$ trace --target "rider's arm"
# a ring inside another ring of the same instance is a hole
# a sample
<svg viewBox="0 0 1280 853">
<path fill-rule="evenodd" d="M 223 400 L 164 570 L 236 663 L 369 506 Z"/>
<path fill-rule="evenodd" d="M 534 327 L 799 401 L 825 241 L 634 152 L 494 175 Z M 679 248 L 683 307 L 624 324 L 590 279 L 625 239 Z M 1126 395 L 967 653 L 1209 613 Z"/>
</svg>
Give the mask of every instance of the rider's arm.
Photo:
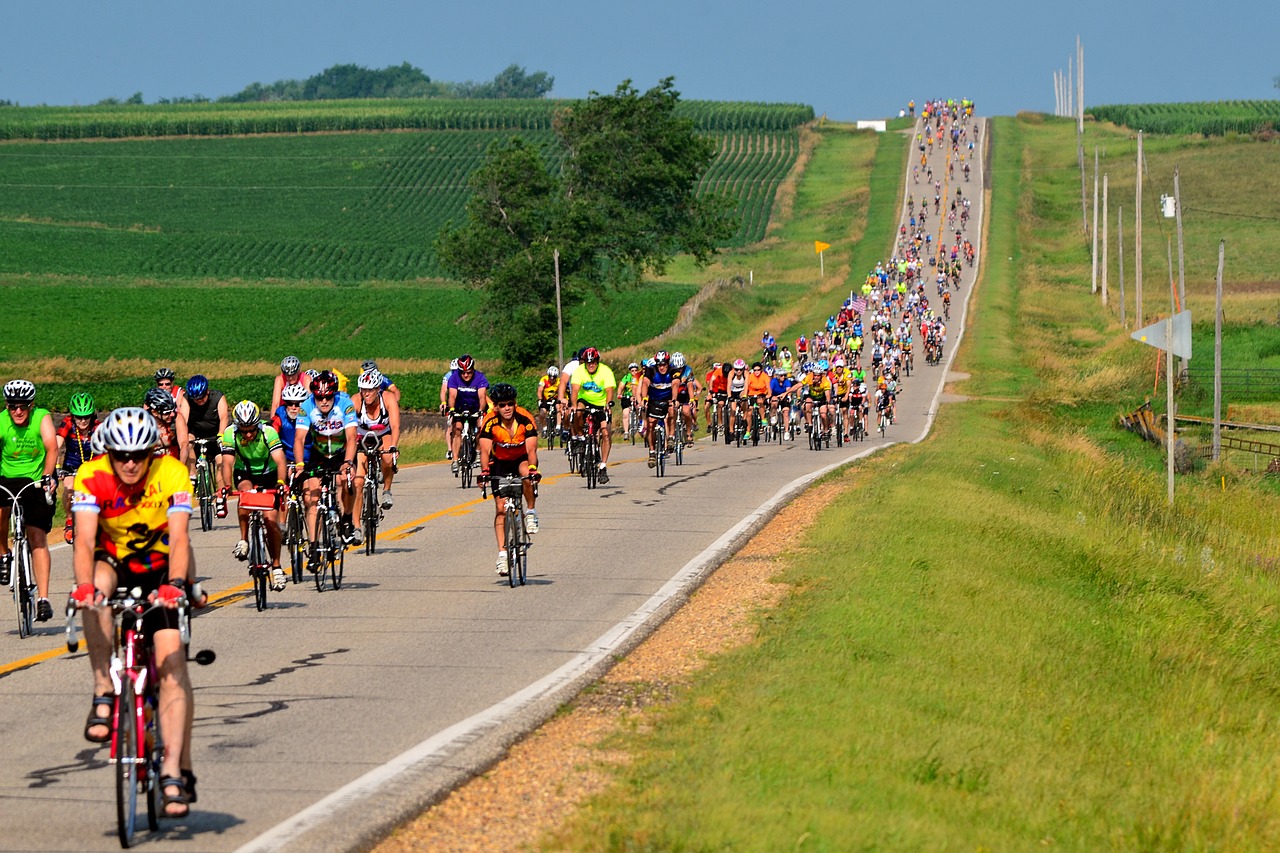
<svg viewBox="0 0 1280 853">
<path fill-rule="evenodd" d="M 168 578 L 171 580 L 180 579 L 184 582 L 192 582 L 196 579 L 191 576 L 191 550 L 189 542 L 189 526 L 190 512 L 176 511 L 168 515 L 169 559 Z"/>
<path fill-rule="evenodd" d="M 383 404 L 387 411 L 390 435 L 391 446 L 398 447 L 401 420 L 398 396 L 388 397 L 384 391 Z"/>
<path fill-rule="evenodd" d="M 283 483 L 287 481 L 287 462 L 284 451 L 283 446 L 278 444 L 271 452 L 271 459 L 276 465 L 278 483 Z"/>
<path fill-rule="evenodd" d="M 451 410 L 455 409 L 458 389 L 452 387 L 448 389 L 447 404 L 447 408 Z"/>
<path fill-rule="evenodd" d="M 347 425 L 344 430 L 345 441 L 344 444 L 344 464 L 349 465 L 353 465 L 355 460 L 357 444 L 357 429 L 354 423 Z"/>
<path fill-rule="evenodd" d="M 176 416 L 175 423 L 175 433 L 179 448 L 179 459 L 185 465 L 190 457 L 189 434 L 186 420 L 180 413 Z"/>
<path fill-rule="evenodd" d="M 273 388 L 270 408 L 267 410 L 273 412 L 277 410 L 281 404 L 281 398 L 284 385 L 284 381 L 283 376 L 278 374 L 273 381 Z"/>
<path fill-rule="evenodd" d="M 306 437 L 309 432 L 309 421 L 303 424 L 303 416 L 300 415 L 295 425 L 294 446 L 294 458 L 296 467 L 301 468 L 305 457 L 305 445 Z"/>
<path fill-rule="evenodd" d="M 45 414 L 39 426 L 40 435 L 45 451 L 43 475 L 51 476 L 56 468 L 58 460 L 58 445 L 56 429 L 51 415 Z"/>
<path fill-rule="evenodd" d="M 578 401 L 578 397 L 580 389 L 580 384 L 572 384 L 569 389 L 569 403 L 570 407 L 576 407 Z"/>
<path fill-rule="evenodd" d="M 477 446 L 479 454 L 479 458 L 480 468 L 482 472 L 487 471 L 490 467 L 493 442 L 492 438 L 482 433 L 477 437 Z"/>
<path fill-rule="evenodd" d="M 218 413 L 219 423 L 218 431 L 220 434 L 225 431 L 229 423 L 229 415 L 227 401 L 225 394 L 219 400 L 217 409 Z"/>
<path fill-rule="evenodd" d="M 530 468 L 537 468 L 538 464 L 537 452 L 538 444 L 537 434 L 529 435 L 525 440 L 525 449 Z"/>
</svg>

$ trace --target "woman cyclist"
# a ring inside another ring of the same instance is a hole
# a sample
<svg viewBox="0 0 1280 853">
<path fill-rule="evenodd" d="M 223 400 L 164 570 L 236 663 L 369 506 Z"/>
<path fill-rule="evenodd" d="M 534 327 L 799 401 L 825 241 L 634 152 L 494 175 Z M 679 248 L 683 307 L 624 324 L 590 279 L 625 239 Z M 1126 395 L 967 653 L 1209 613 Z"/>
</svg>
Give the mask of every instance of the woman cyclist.
<svg viewBox="0 0 1280 853">
<path fill-rule="evenodd" d="M 57 427 L 56 434 L 59 457 L 58 469 L 63 491 L 63 506 L 69 507 L 74 476 L 80 465 L 92 458 L 91 439 L 98 425 L 93 397 L 89 393 L 81 392 L 73 395 L 69 402 L 69 413 Z M 67 511 L 63 535 L 68 544 L 74 544 L 73 515 Z"/>
<path fill-rule="evenodd" d="M 305 387 L 301 363 L 298 357 L 290 355 L 285 357 L 280 364 L 280 372 L 274 379 L 271 403 L 269 411 L 275 412 L 282 402 L 282 395 L 284 388 L 293 385 Z"/>
<path fill-rule="evenodd" d="M 382 451 L 381 462 L 383 481 L 381 505 L 383 509 L 391 509 L 393 505 L 392 482 L 396 469 L 395 463 L 400 430 L 400 413 L 398 401 L 391 395 L 382 390 L 383 375 L 376 368 L 362 372 L 358 380 L 359 393 L 354 402 L 356 414 L 357 437 L 362 448 L 365 436 L 374 435 L 380 442 Z M 361 517 L 363 498 L 363 480 L 367 473 L 365 453 L 357 453 L 353 518 L 357 519 Z"/>
<path fill-rule="evenodd" d="M 155 452 L 157 456 L 167 454 L 186 464 L 189 437 L 185 418 L 181 415 L 173 398 L 162 389 L 154 388 L 148 390 L 144 396 L 144 407 L 156 421 L 159 434 L 159 442 Z"/>
</svg>

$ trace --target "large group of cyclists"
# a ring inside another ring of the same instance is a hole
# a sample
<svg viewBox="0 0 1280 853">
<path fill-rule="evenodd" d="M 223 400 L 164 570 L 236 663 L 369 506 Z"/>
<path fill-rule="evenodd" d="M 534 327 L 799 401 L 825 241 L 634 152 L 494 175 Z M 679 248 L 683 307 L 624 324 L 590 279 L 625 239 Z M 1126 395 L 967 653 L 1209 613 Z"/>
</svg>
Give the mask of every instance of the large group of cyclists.
<svg viewBox="0 0 1280 853">
<path fill-rule="evenodd" d="M 188 608 L 202 604 L 189 533 L 192 515 L 206 531 L 228 515 L 228 498 L 238 497 L 235 558 L 248 562 L 259 610 L 268 592 L 311 578 L 320 589 L 341 587 L 343 551 L 362 545 L 372 554 L 379 524 L 393 505 L 401 428 L 400 389 L 368 359 L 353 382 L 336 370 L 304 370 L 299 357 L 283 358 L 265 410 L 249 399 L 233 404 L 201 374 L 180 382 L 173 369 L 159 368 L 138 406 L 118 408 L 100 418 L 90 393 L 76 393 L 60 421 L 36 404 L 37 388 L 24 378 L 6 382 L 0 422 L 0 531 L 0 583 L 14 591 L 22 636 L 52 617 L 50 541 L 58 494 L 67 513 L 62 537 L 72 546 L 73 589 L 67 606 L 68 622 L 80 611 L 94 679 L 93 699 L 83 734 L 90 742 L 113 744 L 120 724 L 119 675 L 112 668 L 121 640 L 121 597 L 129 599 L 154 647 L 165 740 L 151 785 L 158 817 L 183 817 L 197 797 L 190 755 L 191 693 L 184 654 L 176 654 Z M 497 573 L 513 585 L 524 582 L 529 538 L 538 532 L 539 455 L 559 448 L 590 490 L 610 482 L 609 460 L 614 440 L 644 444 L 648 467 L 660 478 L 704 434 L 727 445 L 799 442 L 816 451 L 886 433 L 896 420 L 896 399 L 915 370 L 942 362 L 953 293 L 977 252 L 966 235 L 971 207 L 966 190 L 979 138 L 971 101 L 927 101 L 923 106 L 903 217 L 893 250 L 814 332 L 780 343 L 766 330 L 757 352 L 696 367 L 682 353 L 663 350 L 629 363 L 617 378 L 596 347 L 582 347 L 566 364 L 547 368 L 526 408 L 510 381 L 491 384 L 470 354 L 452 361 L 439 386 L 450 475 L 493 494 Z"/>
</svg>

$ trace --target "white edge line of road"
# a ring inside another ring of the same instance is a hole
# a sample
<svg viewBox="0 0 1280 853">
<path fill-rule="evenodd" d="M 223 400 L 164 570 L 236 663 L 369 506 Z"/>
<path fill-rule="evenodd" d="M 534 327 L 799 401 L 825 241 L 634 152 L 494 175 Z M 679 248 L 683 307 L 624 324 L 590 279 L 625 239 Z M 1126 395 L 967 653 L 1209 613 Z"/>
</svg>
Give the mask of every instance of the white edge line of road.
<svg viewBox="0 0 1280 853">
<path fill-rule="evenodd" d="M 410 774 L 417 775 L 433 768 L 450 769 L 455 779 L 465 778 L 450 760 L 474 743 L 551 701 L 551 708 L 578 691 L 569 690 L 657 625 L 654 616 L 697 588 L 708 573 L 726 560 L 780 508 L 819 478 L 894 443 L 876 445 L 791 481 L 690 561 L 641 606 L 557 670 L 488 708 L 449 727 L 340 788 L 238 848 L 236 853 L 273 853 L 285 850 L 305 834 L 317 833 L 302 849 L 334 849 L 367 848 L 389 826 L 399 824 L 456 786 L 454 781 L 424 799 L 419 795 L 417 807 L 389 816 L 355 808 L 380 793 L 381 788 Z M 928 408 L 923 431 L 911 444 L 924 440 L 932 428 L 952 364 L 965 330 L 962 322 Z M 546 717 L 540 717 L 532 727 L 522 727 L 507 743 L 538 727 Z M 975 288 L 972 283 L 965 297 L 965 319 Z M 347 833 L 335 832 L 339 823 L 347 823 Z M 351 826 L 363 813 L 365 826 Z"/>
</svg>

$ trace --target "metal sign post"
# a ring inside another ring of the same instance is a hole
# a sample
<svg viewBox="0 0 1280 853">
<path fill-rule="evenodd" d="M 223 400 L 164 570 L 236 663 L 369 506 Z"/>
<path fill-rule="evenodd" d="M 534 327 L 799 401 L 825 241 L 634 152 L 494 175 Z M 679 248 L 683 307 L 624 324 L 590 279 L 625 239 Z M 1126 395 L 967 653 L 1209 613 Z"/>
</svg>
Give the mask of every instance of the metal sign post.
<svg viewBox="0 0 1280 853">
<path fill-rule="evenodd" d="M 1175 408 L 1173 388 L 1173 356 L 1177 356 L 1190 361 L 1192 348 L 1190 310 L 1185 310 L 1164 320 L 1138 330 L 1131 334 L 1132 338 L 1164 351 L 1166 367 L 1167 409 L 1166 434 L 1167 458 L 1167 485 L 1168 503 L 1172 506 L 1174 498 L 1174 422 Z"/>
</svg>

